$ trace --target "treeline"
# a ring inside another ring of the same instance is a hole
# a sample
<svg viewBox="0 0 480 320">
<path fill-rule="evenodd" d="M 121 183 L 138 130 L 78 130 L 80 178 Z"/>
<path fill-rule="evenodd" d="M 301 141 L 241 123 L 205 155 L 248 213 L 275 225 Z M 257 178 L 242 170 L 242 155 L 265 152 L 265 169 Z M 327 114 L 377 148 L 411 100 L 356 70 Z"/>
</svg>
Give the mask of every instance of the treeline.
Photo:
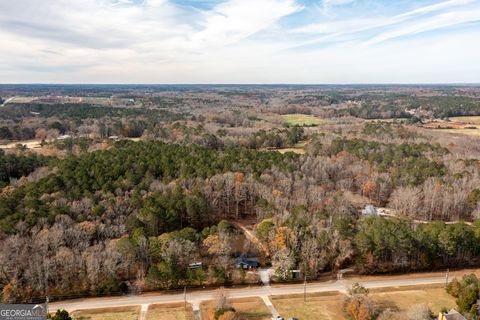
<svg viewBox="0 0 480 320">
<path fill-rule="evenodd" d="M 297 143 L 301 141 L 306 138 L 303 127 L 295 126 L 289 129 L 277 130 L 271 130 L 269 131 L 261 130 L 251 135 L 251 136 L 248 142 L 248 147 L 253 149 L 266 148 L 271 148 L 275 149 L 289 147 L 293 146 Z"/>
<path fill-rule="evenodd" d="M 365 274 L 396 272 L 406 272 L 447 268 L 461 266 L 478 266 L 480 262 L 480 220 L 471 225 L 461 222 L 450 224 L 438 221 L 427 223 L 416 223 L 411 220 L 399 218 L 371 217 L 355 218 L 355 214 L 344 212 L 312 213 L 300 207 L 293 210 L 288 217 L 277 217 L 265 220 L 258 225 L 257 232 L 260 239 L 268 246 L 277 277 L 281 279 L 289 279 L 291 275 L 290 270 L 299 269 L 306 270 L 308 275 L 314 277 L 321 272 L 338 270 L 353 262 L 358 272 Z"/>
<path fill-rule="evenodd" d="M 437 269 L 446 267 L 463 266 L 477 266 L 480 261 L 480 222 L 476 221 L 472 226 L 461 222 L 453 224 L 447 224 L 440 222 L 423 223 L 416 225 L 410 221 L 394 218 L 369 217 L 362 220 L 358 226 L 358 231 L 355 236 L 355 246 L 358 251 L 358 256 L 356 260 L 357 267 L 361 272 L 369 273 Z"/>
<path fill-rule="evenodd" d="M 17 179 L 28 175 L 32 172 L 38 167 L 47 165 L 49 159 L 45 157 L 35 155 L 35 154 L 23 156 L 19 156 L 12 154 L 7 154 L 2 150 L 0 150 L 0 188 L 8 185 L 11 179 Z"/>
<path fill-rule="evenodd" d="M 103 138 L 115 135 L 123 137 L 139 137 L 146 133 L 160 136 L 162 127 L 165 123 L 189 119 L 189 115 L 185 113 L 177 113 L 166 110 L 137 108 L 121 108 L 78 103 L 53 104 L 41 103 L 27 103 L 23 104 L 9 104 L 2 108 L 0 115 L 0 140 L 7 140 L 54 139 L 61 135 L 66 134 L 78 136 L 88 136 L 92 138 Z"/>
<path fill-rule="evenodd" d="M 390 173 L 395 185 L 408 185 L 406 184 L 418 185 L 424 181 L 429 177 L 438 177 L 443 176 L 446 172 L 446 168 L 443 163 L 429 159 L 446 155 L 449 151 L 438 144 L 422 143 L 418 144 L 406 143 L 399 144 L 389 143 L 383 143 L 358 139 L 351 139 L 337 138 L 332 141 L 330 149 L 330 153 L 334 155 L 344 151 L 354 155 L 361 159 L 366 160 L 377 165 L 380 171 L 386 171 Z"/>
<path fill-rule="evenodd" d="M 480 293 L 480 281 L 475 274 L 471 273 L 463 276 L 461 280 L 454 278 L 447 286 L 447 292 L 456 298 L 456 302 L 459 311 L 469 319 L 475 320 L 479 319 L 479 313 L 480 307 L 479 303 Z"/>
<path fill-rule="evenodd" d="M 46 118 L 55 117 L 66 119 L 78 119 L 78 120 L 108 117 L 127 117 L 142 116 L 159 121 L 173 121 L 185 119 L 185 115 L 164 110 L 143 109 L 129 108 L 119 108 L 104 106 L 97 106 L 89 104 L 84 104 L 80 103 L 76 104 L 67 103 L 63 104 L 50 104 L 28 103 L 22 104 L 9 104 L 3 108 L 0 114 L 0 119 L 10 119 L 12 120 L 37 116 Z"/>
<path fill-rule="evenodd" d="M 67 201 L 80 200 L 84 198 L 94 199 L 94 204 L 102 200 L 98 193 L 107 194 L 123 194 L 127 192 L 129 196 L 140 201 L 144 192 L 150 189 L 151 184 L 157 181 L 168 183 L 180 179 L 200 179 L 199 181 L 215 175 L 230 172 L 242 172 L 254 176 L 258 176 L 274 165 L 288 171 L 293 168 L 293 160 L 298 156 L 291 154 L 282 155 L 276 152 L 262 152 L 241 148 L 228 148 L 223 151 L 209 149 L 195 145 L 179 145 L 156 142 L 137 143 L 129 141 L 117 142 L 115 149 L 82 154 L 78 157 L 72 155 L 63 160 L 53 163 L 58 169 L 58 173 L 48 175 L 34 183 L 22 185 L 11 194 L 0 197 L 0 227 L 3 232 L 13 232 L 16 223 L 24 220 L 31 226 L 35 225 L 40 218 L 47 218 L 52 223 L 58 214 L 66 213 L 62 206 L 52 205 L 55 199 L 41 197 L 42 195 L 56 194 L 56 198 L 64 197 Z M 247 195 L 247 191 L 242 191 L 242 199 Z M 19 173 L 13 174 L 7 177 L 17 177 Z M 30 172 L 20 172 L 24 175 Z M 29 198 L 33 201 L 23 201 Z M 180 218 L 174 215 L 173 219 Z"/>
<path fill-rule="evenodd" d="M 432 97 L 418 97 L 407 99 L 407 104 L 409 108 L 419 109 L 428 111 L 434 118 L 442 118 L 460 116 L 473 116 L 480 115 L 480 99 L 476 98 L 461 96 L 434 96 Z"/>
<path fill-rule="evenodd" d="M 365 103 L 360 106 L 356 107 L 352 107 L 345 109 L 334 109 L 335 114 L 340 115 L 349 115 L 355 117 L 366 119 L 376 119 L 405 118 L 409 119 L 413 117 L 410 113 L 406 112 L 404 106 L 403 108 L 392 103 L 385 104 L 379 103 Z"/>
<path fill-rule="evenodd" d="M 435 96 L 425 97 L 411 97 L 407 96 L 399 97 L 389 97 L 388 95 L 384 97 L 371 97 L 363 101 L 361 106 L 342 109 L 335 109 L 333 110 L 336 115 L 348 115 L 360 118 L 369 119 L 407 118 L 414 122 L 418 121 L 417 117 L 406 110 L 415 110 L 419 117 L 424 117 L 445 118 L 459 116 L 473 116 L 480 115 L 480 99 L 466 96 L 454 95 Z"/>
</svg>

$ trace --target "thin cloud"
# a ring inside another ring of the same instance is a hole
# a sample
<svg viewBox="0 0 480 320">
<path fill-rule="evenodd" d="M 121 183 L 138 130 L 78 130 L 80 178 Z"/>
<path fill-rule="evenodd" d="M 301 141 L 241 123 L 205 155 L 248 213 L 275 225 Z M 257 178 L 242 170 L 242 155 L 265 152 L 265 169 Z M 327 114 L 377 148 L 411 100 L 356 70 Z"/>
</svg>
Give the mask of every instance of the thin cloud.
<svg viewBox="0 0 480 320">
<path fill-rule="evenodd" d="M 0 4 L 0 63 L 5 71 L 0 73 L 0 82 L 63 82 L 232 82 L 287 82 L 292 81 L 307 82 L 337 79 L 341 75 L 345 75 L 344 82 L 349 82 L 348 73 L 358 67 L 357 77 L 364 75 L 369 79 L 368 69 L 380 72 L 376 67 L 384 55 L 397 56 L 410 52 L 410 46 L 392 46 L 393 40 L 432 30 L 439 30 L 477 21 L 480 0 L 447 0 L 413 9 L 403 3 L 389 8 L 390 2 L 375 5 L 379 10 L 373 15 L 363 6 L 366 2 L 349 0 L 331 0 L 311 2 L 296 0 L 212 0 L 206 5 L 198 0 L 2 0 Z M 480 35 L 480 30 L 472 28 L 462 31 L 451 30 L 448 34 L 426 34 L 424 44 L 435 35 L 442 43 L 449 38 L 466 57 L 474 59 L 478 46 L 470 42 Z M 419 62 L 415 69 L 419 72 L 425 68 L 426 54 L 432 51 L 425 47 L 411 63 Z M 330 7 L 335 14 L 327 17 L 318 13 L 318 6 Z M 446 56 L 448 51 L 443 48 L 438 54 Z M 461 37 L 467 30 L 470 37 Z M 448 53 L 455 58 L 456 51 Z"/>
<path fill-rule="evenodd" d="M 463 11 L 459 11 L 440 14 L 436 16 L 419 21 L 412 22 L 390 31 L 382 33 L 379 35 L 364 43 L 365 46 L 376 44 L 389 40 L 425 32 L 453 26 L 461 24 L 480 21 L 480 8 L 475 10 Z"/>
</svg>

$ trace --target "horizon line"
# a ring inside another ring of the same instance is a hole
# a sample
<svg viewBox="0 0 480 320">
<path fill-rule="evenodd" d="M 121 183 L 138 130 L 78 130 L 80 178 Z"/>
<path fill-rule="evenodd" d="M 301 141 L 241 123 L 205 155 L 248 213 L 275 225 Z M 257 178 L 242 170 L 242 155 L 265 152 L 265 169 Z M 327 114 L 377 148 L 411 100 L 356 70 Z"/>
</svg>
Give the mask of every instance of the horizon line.
<svg viewBox="0 0 480 320">
<path fill-rule="evenodd" d="M 66 83 L 57 82 L 59 83 L 51 82 L 26 82 L 24 83 L 0 83 L 0 86 L 7 86 L 11 85 L 15 86 L 26 85 L 73 85 L 84 86 L 88 85 L 111 86 L 183 86 L 356 86 L 363 85 L 368 86 L 377 85 L 388 86 L 386 85 L 395 86 L 395 85 L 402 86 L 441 86 L 439 85 L 454 86 L 458 85 L 463 86 L 480 86 L 480 82 L 378 82 L 364 83 L 360 82 L 346 83 L 283 83 L 209 83 L 106 83 L 73 83 L 64 82 Z"/>
</svg>

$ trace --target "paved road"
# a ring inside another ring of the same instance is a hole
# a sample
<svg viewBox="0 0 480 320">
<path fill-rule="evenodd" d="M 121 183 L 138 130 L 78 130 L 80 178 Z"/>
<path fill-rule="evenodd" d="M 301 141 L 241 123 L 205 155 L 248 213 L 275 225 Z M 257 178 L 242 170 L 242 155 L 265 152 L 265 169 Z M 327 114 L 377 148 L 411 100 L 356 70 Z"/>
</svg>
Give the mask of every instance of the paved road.
<svg viewBox="0 0 480 320">
<path fill-rule="evenodd" d="M 151 294 L 115 297 L 99 298 L 94 298 L 56 302 L 50 305 L 50 310 L 63 309 L 70 311 L 88 309 L 111 307 L 117 307 L 135 305 L 147 305 L 161 303 L 184 302 L 184 293 L 172 294 Z M 304 292 L 304 285 L 282 285 L 274 287 L 266 286 L 236 289 L 225 289 L 230 298 L 260 297 L 273 295 L 300 294 Z M 401 279 L 389 280 L 380 280 L 361 282 L 361 284 L 368 288 L 377 288 L 416 285 L 441 284 L 445 282 L 445 277 L 426 277 L 424 278 Z M 342 280 L 334 282 L 308 284 L 306 289 L 307 293 L 334 291 L 346 292 L 349 282 Z M 195 305 L 202 301 L 214 299 L 219 289 L 214 290 L 187 292 L 187 301 Z"/>
</svg>

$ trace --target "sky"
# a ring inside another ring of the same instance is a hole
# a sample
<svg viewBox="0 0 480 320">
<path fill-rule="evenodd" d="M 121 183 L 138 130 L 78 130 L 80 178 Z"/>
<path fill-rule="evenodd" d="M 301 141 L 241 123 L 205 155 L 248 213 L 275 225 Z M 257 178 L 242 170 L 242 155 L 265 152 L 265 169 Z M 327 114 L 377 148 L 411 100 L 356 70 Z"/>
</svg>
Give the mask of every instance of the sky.
<svg viewBox="0 0 480 320">
<path fill-rule="evenodd" d="M 148 83 L 152 84 L 201 83 L 296 83 L 301 84 L 394 83 L 480 83 L 480 0 L 410 1 L 406 0 L 137 0 L 0 0 L 0 83 Z"/>
</svg>

